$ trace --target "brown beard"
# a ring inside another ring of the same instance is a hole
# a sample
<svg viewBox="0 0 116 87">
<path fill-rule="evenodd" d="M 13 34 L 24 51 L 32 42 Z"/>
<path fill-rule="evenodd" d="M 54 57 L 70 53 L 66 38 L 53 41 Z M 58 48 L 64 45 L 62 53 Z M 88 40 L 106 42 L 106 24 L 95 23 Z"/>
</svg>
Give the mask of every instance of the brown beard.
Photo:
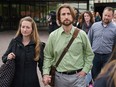
<svg viewBox="0 0 116 87">
<path fill-rule="evenodd" d="M 105 20 L 101 20 L 105 23 L 103 24 L 108 24 L 112 21 L 107 20 L 107 23 Z"/>
<path fill-rule="evenodd" d="M 60 23 L 63 25 L 68 26 L 72 24 L 73 22 L 69 20 L 68 21 L 67 23 L 65 19 L 64 21 Z"/>
</svg>

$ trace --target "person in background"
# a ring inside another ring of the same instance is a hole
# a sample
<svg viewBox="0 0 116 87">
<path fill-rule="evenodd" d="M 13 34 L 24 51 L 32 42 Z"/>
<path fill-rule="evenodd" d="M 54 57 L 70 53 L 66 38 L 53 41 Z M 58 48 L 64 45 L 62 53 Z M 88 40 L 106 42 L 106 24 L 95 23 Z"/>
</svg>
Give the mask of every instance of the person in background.
<svg viewBox="0 0 116 87">
<path fill-rule="evenodd" d="M 5 64 L 7 60 L 10 60 L 15 59 L 15 68 L 16 66 L 14 78 L 12 83 L 11 87 L 40 87 L 40 84 L 38 79 L 37 70 L 37 63 L 39 62 L 40 65 L 41 65 L 40 63 L 43 63 L 41 62 L 40 61 L 40 39 L 39 37 L 37 28 L 36 24 L 32 18 L 28 16 L 23 18 L 22 18 L 19 23 L 19 26 L 17 32 L 15 36 L 11 41 L 7 50 L 3 56 L 2 55 L 2 60 Z M 15 49 L 14 53 L 13 51 L 12 53 L 12 49 Z M 42 66 L 40 67 L 39 65 L 40 69 Z"/>
<path fill-rule="evenodd" d="M 80 14 L 80 13 L 78 9 L 74 7 L 74 10 L 76 15 L 75 20 L 73 24 L 75 26 L 77 26 L 78 18 Z"/>
<path fill-rule="evenodd" d="M 99 13 L 100 12 L 96 12 L 95 17 L 95 22 L 101 21 L 101 17 Z"/>
<path fill-rule="evenodd" d="M 92 13 L 94 22 L 95 22 L 95 12 L 93 11 L 90 12 Z"/>
<path fill-rule="evenodd" d="M 104 8 L 102 17 L 102 21 L 96 22 L 91 26 L 91 28 L 88 33 L 88 37 L 89 37 L 92 48 L 95 55 L 94 59 L 93 60 L 92 75 L 93 80 L 95 80 L 95 79 L 100 72 L 102 68 L 108 60 L 112 52 L 112 50 L 114 46 L 114 45 L 116 42 L 116 25 L 112 22 L 113 14 L 113 8 L 111 7 L 107 7 L 105 8 Z"/>
<path fill-rule="evenodd" d="M 56 68 L 57 70 L 55 73 L 55 87 L 86 87 L 85 78 L 86 75 L 90 70 L 92 66 L 92 62 L 94 55 L 92 51 L 90 43 L 88 37 L 84 31 L 82 30 L 80 30 L 77 37 L 75 39 L 65 55 L 61 61 L 58 67 Z M 44 57 L 43 74 L 43 81 L 44 85 L 48 85 L 51 80 L 51 76 L 49 74 L 50 69 L 51 65 L 55 65 L 59 57 L 71 38 L 76 28 L 76 27 L 73 26 L 73 24 L 75 20 L 75 13 L 73 7 L 67 4 L 63 4 L 58 7 L 56 16 L 58 21 L 61 26 L 61 27 L 54 31 L 50 34 L 44 50 Z"/>
<path fill-rule="evenodd" d="M 84 12 L 80 15 L 81 19 L 81 20 L 77 27 L 85 31 L 86 33 L 86 35 L 94 22 L 92 13 L 90 11 L 86 11 Z M 92 81 L 91 70 L 88 74 L 87 72 L 86 79 L 85 78 L 87 84 L 88 86 L 91 81 Z"/>
<path fill-rule="evenodd" d="M 116 45 L 109 60 L 103 68 L 98 76 L 95 81 L 94 86 L 95 87 L 116 87 Z"/>
<path fill-rule="evenodd" d="M 115 25 L 116 23 L 116 10 L 114 10 L 113 20 L 112 18 L 112 20 Z"/>
<path fill-rule="evenodd" d="M 94 22 L 92 13 L 90 11 L 86 11 L 82 14 L 81 18 L 82 16 L 82 21 L 79 23 L 77 27 L 85 31 L 86 33 L 86 35 Z"/>
<path fill-rule="evenodd" d="M 56 15 L 56 12 L 55 11 L 51 11 L 49 15 L 48 16 L 48 22 L 49 30 L 49 34 L 60 26 L 57 25 Z"/>
<path fill-rule="evenodd" d="M 76 28 L 78 26 L 80 26 L 80 24 L 82 21 L 82 14 L 81 12 L 78 18 L 78 20 L 76 24 Z"/>
</svg>

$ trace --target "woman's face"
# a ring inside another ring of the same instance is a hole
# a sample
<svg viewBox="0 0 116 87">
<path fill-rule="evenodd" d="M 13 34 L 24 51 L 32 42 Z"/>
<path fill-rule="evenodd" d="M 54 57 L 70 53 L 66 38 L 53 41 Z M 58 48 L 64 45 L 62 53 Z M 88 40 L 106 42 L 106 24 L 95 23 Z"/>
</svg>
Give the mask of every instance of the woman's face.
<svg viewBox="0 0 116 87">
<path fill-rule="evenodd" d="M 86 22 L 90 21 L 90 15 L 88 13 L 84 13 L 84 17 L 85 21 Z"/>
<path fill-rule="evenodd" d="M 30 36 L 32 32 L 32 23 L 28 21 L 23 21 L 21 25 L 21 33 L 23 36 L 24 37 L 30 37 Z"/>
<path fill-rule="evenodd" d="M 99 14 L 100 13 L 96 12 L 96 16 L 99 16 Z"/>
</svg>

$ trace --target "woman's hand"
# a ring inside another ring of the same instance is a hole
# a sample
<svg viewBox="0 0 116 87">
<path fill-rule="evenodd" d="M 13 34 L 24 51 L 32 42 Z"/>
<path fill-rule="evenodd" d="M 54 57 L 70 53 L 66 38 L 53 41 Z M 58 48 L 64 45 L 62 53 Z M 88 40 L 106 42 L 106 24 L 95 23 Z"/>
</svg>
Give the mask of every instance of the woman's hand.
<svg viewBox="0 0 116 87">
<path fill-rule="evenodd" d="M 9 60 L 15 59 L 16 56 L 15 55 L 12 51 L 10 54 L 9 52 L 7 59 L 11 59 Z"/>
</svg>

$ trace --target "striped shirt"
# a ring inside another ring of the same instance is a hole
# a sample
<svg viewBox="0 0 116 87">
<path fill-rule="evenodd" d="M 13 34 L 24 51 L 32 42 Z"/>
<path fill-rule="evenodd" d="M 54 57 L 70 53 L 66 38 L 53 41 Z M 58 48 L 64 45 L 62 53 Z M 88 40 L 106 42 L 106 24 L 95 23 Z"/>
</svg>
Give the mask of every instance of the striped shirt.
<svg viewBox="0 0 116 87">
<path fill-rule="evenodd" d="M 87 73 L 90 71 L 92 64 L 92 63 L 94 56 L 90 43 L 88 37 L 84 31 L 83 30 L 80 30 L 79 34 L 78 32 L 78 35 L 73 42 L 67 52 L 58 66 L 57 69 L 58 72 L 72 71 L 74 70 L 83 69 L 81 70 Z M 44 59 L 43 74 L 49 74 L 50 68 L 51 65 L 54 64 L 52 65 L 56 64 L 57 61 L 63 50 L 69 42 L 73 34 L 75 27 L 73 26 L 70 32 L 70 34 L 67 34 L 65 33 L 63 28 L 61 27 L 51 33 L 48 39 L 48 43 L 47 41 L 44 51 Z"/>
<path fill-rule="evenodd" d="M 91 45 L 93 50 L 93 52 L 101 54 L 107 54 L 112 52 L 112 48 L 115 43 L 116 45 L 116 25 L 111 22 L 106 26 L 103 25 L 102 21 L 98 22 L 97 22 L 93 24 L 88 34 L 88 36 L 90 40 Z"/>
</svg>

